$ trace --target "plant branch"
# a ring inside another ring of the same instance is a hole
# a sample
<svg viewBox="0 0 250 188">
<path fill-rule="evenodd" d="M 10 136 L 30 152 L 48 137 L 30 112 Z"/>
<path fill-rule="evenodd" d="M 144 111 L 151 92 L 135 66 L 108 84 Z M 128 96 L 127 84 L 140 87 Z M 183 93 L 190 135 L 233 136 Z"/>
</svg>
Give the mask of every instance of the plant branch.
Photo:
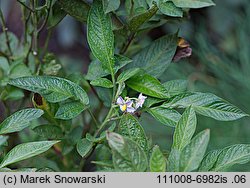
<svg viewBox="0 0 250 188">
<path fill-rule="evenodd" d="M 33 12 L 35 12 L 32 8 L 28 6 L 23 2 L 21 0 L 17 0 L 18 2 L 31 12 L 35 13 Z"/>
<path fill-rule="evenodd" d="M 98 95 L 97 91 L 95 89 L 90 83 L 90 81 L 87 81 L 91 89 L 94 94 L 98 99 L 100 102 L 101 100 Z"/>
<path fill-rule="evenodd" d="M 113 72 L 111 72 L 112 81 L 113 85 L 113 94 L 111 103 L 111 107 L 108 113 L 103 122 L 99 128 L 96 132 L 94 136 L 95 137 L 97 137 L 100 133 L 105 127 L 107 123 L 108 123 L 110 118 L 112 117 L 114 108 L 117 106 L 115 104 L 114 106 L 115 100 L 120 91 L 120 87 L 119 86 L 117 90 L 116 85 L 116 83 L 115 76 Z"/>
<path fill-rule="evenodd" d="M 44 27 L 45 27 L 47 23 L 49 18 L 52 5 L 52 1 L 53 0 L 49 1 L 49 5 L 47 9 L 47 13 L 45 19 L 42 24 L 40 28 L 37 30 L 38 36 L 38 38 L 40 34 Z"/>
<path fill-rule="evenodd" d="M 111 73 L 112 80 L 113 86 L 113 94 L 111 104 L 112 102 L 111 107 L 113 103 L 115 98 L 116 92 L 116 83 L 114 73 Z"/>
<path fill-rule="evenodd" d="M 127 41 L 128 42 L 124 44 L 120 52 L 120 54 L 125 54 L 133 40 L 135 36 L 135 33 L 132 33 L 129 37 Z"/>
<path fill-rule="evenodd" d="M 99 128 L 99 124 L 97 120 L 94 115 L 90 109 L 87 109 L 87 110 L 94 122 L 97 128 L 98 126 Z"/>
<path fill-rule="evenodd" d="M 32 50 L 33 38 L 32 36 L 31 39 L 31 40 L 29 48 L 24 60 L 24 63 L 27 64 L 28 64 L 29 55 Z M 33 34 L 32 33 L 32 35 L 33 35 Z"/>
<path fill-rule="evenodd" d="M 110 117 L 112 118 L 108 119 L 108 122 L 113 121 L 115 121 L 121 119 L 121 116 L 117 116 L 119 117 Z"/>
<path fill-rule="evenodd" d="M 105 124 L 109 122 L 108 121 L 112 115 L 114 107 L 112 106 L 114 105 L 112 105 L 108 113 L 103 122 L 99 128 L 96 132 L 94 136 L 95 137 L 97 137 L 100 133 L 105 127 L 107 125 Z"/>
<path fill-rule="evenodd" d="M 33 34 L 32 39 L 33 37 L 33 53 L 36 53 L 33 55 L 37 55 L 38 51 L 38 46 L 37 42 L 38 44 L 37 39 L 38 39 L 37 34 L 38 36 L 37 28 L 37 24 L 38 24 L 37 20 L 37 16 L 36 12 L 33 12 L 32 17 L 32 23 L 34 27 L 32 34 Z M 32 8 L 35 8 L 37 4 L 37 0 L 33 0 L 32 3 Z"/>
<path fill-rule="evenodd" d="M 30 19 L 31 15 L 31 13 L 29 10 L 28 15 L 29 16 L 25 17 L 25 13 L 23 13 L 25 18 L 23 19 L 25 19 L 24 22 L 24 31 L 25 29 L 24 36 L 24 40 L 25 44 L 27 41 L 28 27 L 28 23 Z"/>
<path fill-rule="evenodd" d="M 45 55 L 48 48 L 50 37 L 51 39 L 52 31 L 54 30 L 50 29 L 49 28 L 48 32 L 45 42 L 42 53 L 42 57 Z"/>
<path fill-rule="evenodd" d="M 0 17 L 2 25 L 2 28 L 5 35 L 7 48 L 8 48 L 9 54 L 11 57 L 13 55 L 10 44 L 10 42 L 7 30 L 8 30 L 6 26 L 4 17 L 1 8 L 0 11 Z M 8 59 L 9 61 L 9 58 Z"/>
</svg>

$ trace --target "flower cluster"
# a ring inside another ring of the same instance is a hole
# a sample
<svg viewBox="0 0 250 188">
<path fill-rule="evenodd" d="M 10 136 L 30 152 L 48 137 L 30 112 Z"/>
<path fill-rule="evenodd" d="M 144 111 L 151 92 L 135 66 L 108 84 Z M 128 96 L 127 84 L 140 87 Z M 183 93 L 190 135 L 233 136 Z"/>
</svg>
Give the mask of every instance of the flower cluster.
<svg viewBox="0 0 250 188">
<path fill-rule="evenodd" d="M 137 97 L 139 98 L 133 98 L 125 97 L 125 99 L 123 99 L 120 95 L 117 99 L 116 104 L 119 105 L 120 109 L 122 112 L 133 113 L 139 108 L 142 107 L 145 101 L 145 100 L 147 97 L 142 95 L 142 93 L 139 93 L 141 94 Z"/>
</svg>

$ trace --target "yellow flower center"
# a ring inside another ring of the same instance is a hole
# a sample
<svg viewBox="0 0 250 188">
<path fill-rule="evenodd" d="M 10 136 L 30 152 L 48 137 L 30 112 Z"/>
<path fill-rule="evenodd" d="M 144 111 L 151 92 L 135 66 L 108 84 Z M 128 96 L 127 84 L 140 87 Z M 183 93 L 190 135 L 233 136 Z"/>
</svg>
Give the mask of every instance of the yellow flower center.
<svg viewBox="0 0 250 188">
<path fill-rule="evenodd" d="M 127 105 L 125 103 L 121 108 L 121 109 L 123 112 L 127 109 Z"/>
</svg>

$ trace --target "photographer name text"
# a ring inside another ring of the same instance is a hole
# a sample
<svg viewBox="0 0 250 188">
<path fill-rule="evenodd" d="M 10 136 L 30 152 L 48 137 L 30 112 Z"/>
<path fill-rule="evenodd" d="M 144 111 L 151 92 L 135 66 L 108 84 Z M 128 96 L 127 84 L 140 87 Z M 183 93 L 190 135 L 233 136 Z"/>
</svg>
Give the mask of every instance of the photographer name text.
<svg viewBox="0 0 250 188">
<path fill-rule="evenodd" d="M 34 176 L 26 174 L 14 175 L 10 175 L 5 175 L 2 180 L 5 185 L 13 184 L 11 185 L 20 184 L 49 184 L 53 183 L 60 184 L 104 184 L 106 183 L 106 179 L 105 175 L 101 175 L 97 174 L 92 176 L 65 176 L 57 174 L 53 176 L 46 175 L 38 176 Z"/>
</svg>

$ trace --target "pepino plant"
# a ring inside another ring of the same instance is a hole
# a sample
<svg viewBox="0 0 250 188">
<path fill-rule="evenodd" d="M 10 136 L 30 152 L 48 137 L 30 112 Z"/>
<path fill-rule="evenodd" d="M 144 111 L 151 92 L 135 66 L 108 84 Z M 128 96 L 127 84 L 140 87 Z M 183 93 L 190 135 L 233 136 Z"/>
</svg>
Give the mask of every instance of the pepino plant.
<svg viewBox="0 0 250 188">
<path fill-rule="evenodd" d="M 4 17 L 1 10 L 2 32 L 0 36 L 0 79 L 1 117 L 2 121 L 0 125 L 0 171 L 116 171 L 139 172 L 149 171 L 154 172 L 226 171 L 235 164 L 243 164 L 250 161 L 250 144 L 238 144 L 207 152 L 210 135 L 209 128 L 194 136 L 197 124 L 196 113 L 221 121 L 231 121 L 239 119 L 248 115 L 230 103 L 211 93 L 192 92 L 187 90 L 187 82 L 183 80 L 172 80 L 162 83 L 161 76 L 168 73 L 167 69 L 169 64 L 190 56 L 192 52 L 190 45 L 185 39 L 178 35 L 178 31 L 153 40 L 148 37 L 149 32 L 171 22 L 181 22 L 189 17 L 189 10 L 206 7 L 215 5 L 211 0 L 95 0 L 91 1 L 75 0 L 55 0 L 51 1 L 25 0 L 16 0 L 22 9 L 24 30 L 23 36 L 19 39 L 7 29 Z M 80 72 L 71 74 L 63 66 L 57 56 L 48 50 L 48 46 L 52 31 L 56 29 L 58 24 L 68 14 L 77 20 L 81 25 L 86 26 L 86 37 L 90 51 L 91 61 L 86 75 Z M 174 131 L 171 151 L 164 151 L 150 139 L 150 132 L 146 133 L 140 122 L 146 112 L 163 125 L 172 127 Z M 43 32 L 47 33 L 44 45 L 40 37 Z"/>
</svg>

